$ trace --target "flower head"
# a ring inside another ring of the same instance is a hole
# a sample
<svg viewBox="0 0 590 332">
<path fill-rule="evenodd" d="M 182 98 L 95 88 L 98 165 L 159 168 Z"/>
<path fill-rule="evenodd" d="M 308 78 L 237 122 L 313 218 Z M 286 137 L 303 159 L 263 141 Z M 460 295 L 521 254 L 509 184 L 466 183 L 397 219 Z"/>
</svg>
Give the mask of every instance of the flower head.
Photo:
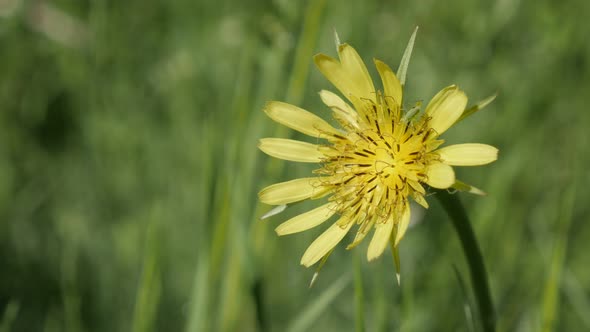
<svg viewBox="0 0 590 332">
<path fill-rule="evenodd" d="M 338 46 L 339 61 L 324 54 L 315 55 L 314 60 L 321 73 L 343 94 L 350 104 L 334 93 L 324 90 L 320 92 L 321 99 L 332 111 L 333 117 L 342 128 L 335 128 L 319 117 L 298 107 L 282 102 L 269 102 L 264 109 L 267 115 L 277 122 L 309 136 L 324 140 L 321 145 L 281 138 L 261 138 L 259 148 L 270 156 L 286 160 L 321 164 L 313 177 L 297 179 L 268 186 L 259 192 L 259 198 L 263 203 L 280 206 L 308 199 L 316 199 L 329 196 L 325 204 L 288 220 L 275 228 L 278 235 L 284 235 L 304 231 L 321 224 L 336 214 L 339 218 L 307 248 L 300 263 L 309 267 L 328 255 L 352 228 L 356 226 L 356 236 L 346 249 L 354 248 L 374 229 L 367 253 L 368 261 L 380 256 L 388 245 L 396 248 L 408 228 L 410 217 L 410 199 L 428 209 L 425 186 L 442 189 L 453 188 L 479 193 L 477 189 L 456 180 L 452 166 L 472 166 L 486 164 L 497 160 L 497 148 L 483 144 L 460 144 L 439 148 L 445 142 L 438 137 L 464 116 L 486 105 L 492 98 L 466 110 L 467 96 L 455 84 L 445 88 L 436 94 L 420 114 L 418 106 L 406 111 L 403 106 L 403 85 L 389 66 L 378 60 L 374 60 L 383 85 L 383 90 L 376 89 L 362 60 L 356 51 L 346 43 Z M 398 71 L 405 78 L 406 59 Z M 408 48 L 411 52 L 414 35 Z"/>
</svg>

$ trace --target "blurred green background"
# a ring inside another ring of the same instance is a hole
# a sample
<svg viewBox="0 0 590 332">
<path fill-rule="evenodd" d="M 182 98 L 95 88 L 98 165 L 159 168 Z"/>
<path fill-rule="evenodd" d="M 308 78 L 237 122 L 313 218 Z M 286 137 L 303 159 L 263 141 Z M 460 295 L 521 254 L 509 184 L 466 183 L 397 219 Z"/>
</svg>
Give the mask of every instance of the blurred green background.
<svg viewBox="0 0 590 332">
<path fill-rule="evenodd" d="M 420 27 L 408 75 L 406 103 L 426 102 L 442 87 L 455 83 L 465 90 L 472 104 L 498 91 L 496 102 L 444 134 L 448 142 L 482 142 L 500 147 L 500 159 L 490 166 L 458 169 L 460 178 L 489 192 L 485 198 L 462 194 L 485 257 L 498 316 L 498 331 L 590 331 L 590 231 L 588 224 L 590 192 L 589 153 L 590 30 L 588 1 L 512 0 L 484 1 L 262 1 L 155 1 L 36 1 L 0 0 L 0 331 L 361 331 L 360 324 L 368 331 L 478 331 L 469 277 L 457 237 L 436 200 L 430 197 L 431 207 L 401 243 L 402 283 L 398 288 L 389 252 L 373 263 L 365 262 L 366 243 L 350 253 L 341 245 L 330 258 L 312 289 L 307 288 L 314 271 L 298 265 L 304 249 L 325 227 L 279 239 L 273 230 L 280 222 L 315 205 L 304 203 L 266 221 L 257 219 L 270 208 L 257 203 L 257 192 L 266 185 L 306 175 L 313 166 L 271 160 L 255 148 L 259 137 L 295 135 L 263 115 L 262 107 L 267 100 L 285 100 L 329 118 L 316 92 L 322 89 L 336 90 L 315 70 L 310 57 L 320 52 L 336 56 L 332 28 L 370 64 L 375 56 L 396 69 L 414 26 Z"/>
</svg>

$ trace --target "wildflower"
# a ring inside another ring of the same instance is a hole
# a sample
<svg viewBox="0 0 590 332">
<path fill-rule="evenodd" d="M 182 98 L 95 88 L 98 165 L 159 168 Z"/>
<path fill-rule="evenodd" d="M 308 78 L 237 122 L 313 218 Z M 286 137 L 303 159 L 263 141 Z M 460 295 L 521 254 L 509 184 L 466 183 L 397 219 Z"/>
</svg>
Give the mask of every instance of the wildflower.
<svg viewBox="0 0 590 332">
<path fill-rule="evenodd" d="M 413 34 L 398 72 L 402 81 L 398 80 L 395 73 L 383 61 L 373 60 L 383 83 L 383 90 L 376 89 L 362 60 L 352 46 L 338 43 L 339 61 L 324 54 L 315 55 L 314 61 L 320 71 L 342 94 L 350 104 L 334 93 L 324 90 L 320 92 L 321 99 L 332 111 L 332 115 L 341 127 L 337 129 L 316 115 L 293 105 L 276 101 L 269 102 L 264 110 L 269 117 L 281 124 L 314 138 L 324 140 L 322 145 L 282 138 L 262 138 L 258 147 L 270 156 L 291 161 L 321 164 L 320 168 L 314 171 L 315 176 L 270 185 L 259 192 L 259 198 L 264 203 L 278 206 L 283 209 L 284 205 L 308 199 L 318 199 L 329 195 L 327 202 L 317 208 L 294 217 L 278 226 L 275 231 L 280 235 L 302 232 L 323 223 L 336 214 L 339 218 L 307 248 L 300 263 L 308 267 L 327 257 L 348 232 L 356 225 L 356 236 L 346 249 L 354 248 L 374 229 L 367 253 L 368 261 L 380 257 L 389 243 L 395 251 L 408 227 L 410 219 L 410 199 L 428 209 L 426 198 L 427 187 L 442 189 L 454 188 L 481 194 L 478 189 L 456 180 L 452 166 L 473 166 L 487 164 L 497 160 L 497 149 L 489 145 L 472 143 L 452 145 L 440 148 L 444 141 L 438 137 L 462 118 L 487 105 L 494 97 L 466 110 L 467 96 L 455 84 L 444 88 L 433 97 L 423 112 L 419 112 L 420 104 L 409 110 L 403 108 L 403 86 L 406 68 L 413 45 Z"/>
</svg>

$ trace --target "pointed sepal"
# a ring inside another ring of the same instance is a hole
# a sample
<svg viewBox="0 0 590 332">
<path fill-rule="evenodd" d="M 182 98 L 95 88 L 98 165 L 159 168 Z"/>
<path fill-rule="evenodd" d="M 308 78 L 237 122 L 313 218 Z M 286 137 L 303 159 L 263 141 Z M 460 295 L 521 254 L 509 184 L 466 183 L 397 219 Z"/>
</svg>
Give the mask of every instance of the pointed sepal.
<svg viewBox="0 0 590 332">
<path fill-rule="evenodd" d="M 476 104 L 466 109 L 463 113 L 455 123 L 457 123 L 468 117 L 472 115 L 478 111 L 484 108 L 493 101 L 494 101 L 497 96 L 497 92 L 496 94 L 490 96 L 482 100 Z"/>
</svg>

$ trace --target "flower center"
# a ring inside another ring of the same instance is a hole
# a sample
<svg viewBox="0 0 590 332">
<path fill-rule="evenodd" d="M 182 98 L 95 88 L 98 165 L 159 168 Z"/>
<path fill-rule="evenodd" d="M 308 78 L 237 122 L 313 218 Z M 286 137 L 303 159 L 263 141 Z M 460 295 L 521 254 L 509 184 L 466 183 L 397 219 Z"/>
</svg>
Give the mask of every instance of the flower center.
<svg viewBox="0 0 590 332">
<path fill-rule="evenodd" d="M 426 193 L 420 182 L 425 182 L 425 168 L 436 156 L 428 152 L 433 151 L 429 146 L 437 135 L 428 127 L 428 118 L 423 117 L 413 122 L 401 116 L 401 111 L 380 97 L 381 102 L 377 103 L 373 100 L 364 100 L 365 106 L 359 112 L 359 127 L 355 129 L 350 128 L 346 135 L 336 141 L 327 153 L 329 157 L 318 173 L 329 175 L 330 183 L 324 184 L 333 187 L 333 194 L 330 200 L 336 202 L 340 213 L 349 213 L 352 217 L 347 221 L 362 224 L 361 230 L 376 223 L 386 222 L 389 218 L 398 216 L 406 204 L 409 196 L 421 198 Z"/>
</svg>

